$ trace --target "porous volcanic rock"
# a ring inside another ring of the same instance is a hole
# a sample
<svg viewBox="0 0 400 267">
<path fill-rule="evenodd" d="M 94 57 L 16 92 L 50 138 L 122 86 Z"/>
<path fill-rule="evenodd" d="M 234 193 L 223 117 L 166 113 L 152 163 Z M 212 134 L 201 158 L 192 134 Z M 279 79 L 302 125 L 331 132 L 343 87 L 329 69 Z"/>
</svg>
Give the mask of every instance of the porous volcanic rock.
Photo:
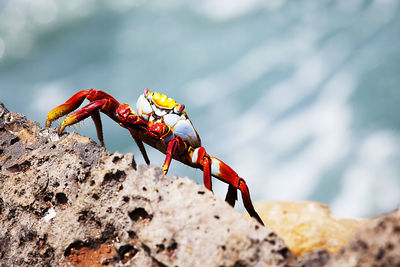
<svg viewBox="0 0 400 267">
<path fill-rule="evenodd" d="M 136 165 L 132 154 L 111 153 L 88 138 L 72 133 L 67 133 L 59 137 L 55 129 L 45 129 L 20 114 L 9 112 L 0 102 L 0 262 L 2 266 L 101 266 L 105 265 L 124 266 L 298 266 L 297 260 L 282 241 L 273 232 L 257 223 L 254 219 L 248 220 L 222 200 L 215 198 L 212 193 L 188 178 L 166 178 L 158 167 L 141 165 Z"/>
</svg>

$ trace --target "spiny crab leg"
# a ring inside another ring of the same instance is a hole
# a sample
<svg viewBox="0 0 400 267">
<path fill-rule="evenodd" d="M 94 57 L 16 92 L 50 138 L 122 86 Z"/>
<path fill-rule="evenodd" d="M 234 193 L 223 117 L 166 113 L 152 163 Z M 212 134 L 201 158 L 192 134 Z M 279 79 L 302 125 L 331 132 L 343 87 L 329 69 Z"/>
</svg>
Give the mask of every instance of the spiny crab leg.
<svg viewBox="0 0 400 267">
<path fill-rule="evenodd" d="M 60 136 L 64 130 L 66 126 L 72 125 L 81 121 L 85 119 L 90 116 L 92 117 L 95 123 L 97 131 L 98 137 L 102 145 L 104 144 L 103 140 L 103 136 L 101 127 L 101 123 L 99 111 L 106 103 L 107 100 L 103 99 L 104 100 L 98 100 L 91 102 L 87 105 L 80 109 L 70 114 L 65 118 L 61 124 L 58 133 Z M 99 133 L 99 128 L 101 129 Z"/>
</svg>

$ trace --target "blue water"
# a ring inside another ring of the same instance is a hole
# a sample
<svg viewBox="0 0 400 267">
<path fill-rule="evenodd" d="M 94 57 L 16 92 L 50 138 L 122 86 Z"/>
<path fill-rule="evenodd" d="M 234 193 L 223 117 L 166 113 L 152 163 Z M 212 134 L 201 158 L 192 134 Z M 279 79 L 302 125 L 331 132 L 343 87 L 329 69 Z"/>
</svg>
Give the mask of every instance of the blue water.
<svg viewBox="0 0 400 267">
<path fill-rule="evenodd" d="M 262 0 L 240 1 L 107 1 L 1 0 L 0 5 L 0 99 L 11 110 L 25 114 L 44 125 L 47 112 L 81 89 L 95 88 L 107 91 L 120 101 L 135 105 L 137 98 L 145 88 L 165 94 L 184 104 L 209 153 L 224 160 L 246 179 L 254 200 L 314 200 L 329 204 L 336 215 L 354 217 L 372 216 L 395 209 L 400 204 L 400 88 L 400 2 L 395 0 L 313 1 Z M 135 152 L 137 163 L 145 163 L 128 132 L 104 117 L 105 142 L 109 151 Z M 168 175 L 188 176 L 202 184 L 202 173 L 174 161 Z M 76 130 L 97 140 L 93 123 L 88 121 Z M 149 156 L 153 164 L 161 166 L 164 155 L 148 147 Z M 214 180 L 215 193 L 222 198 L 227 188 L 225 184 Z"/>
</svg>

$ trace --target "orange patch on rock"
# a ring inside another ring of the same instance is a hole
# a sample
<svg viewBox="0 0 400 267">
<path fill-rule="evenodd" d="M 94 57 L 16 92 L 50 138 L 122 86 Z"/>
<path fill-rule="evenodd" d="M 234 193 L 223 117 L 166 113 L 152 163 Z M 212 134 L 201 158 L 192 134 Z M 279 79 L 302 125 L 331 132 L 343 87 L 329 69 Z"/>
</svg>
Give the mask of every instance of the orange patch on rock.
<svg viewBox="0 0 400 267">
<path fill-rule="evenodd" d="M 111 265 L 114 261 L 114 257 L 117 253 L 114 248 L 113 244 L 101 244 L 99 248 L 95 249 L 88 247 L 82 247 L 78 249 L 71 248 L 70 253 L 66 258 L 73 266 L 80 267 L 93 267 Z"/>
</svg>

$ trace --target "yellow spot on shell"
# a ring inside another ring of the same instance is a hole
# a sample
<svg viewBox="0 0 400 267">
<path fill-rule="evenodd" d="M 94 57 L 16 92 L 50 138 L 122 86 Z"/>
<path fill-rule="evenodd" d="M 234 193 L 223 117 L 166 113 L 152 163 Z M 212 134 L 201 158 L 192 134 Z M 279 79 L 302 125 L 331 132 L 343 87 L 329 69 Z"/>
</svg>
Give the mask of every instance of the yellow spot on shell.
<svg viewBox="0 0 400 267">
<path fill-rule="evenodd" d="M 154 94 L 153 92 L 152 99 L 153 101 L 158 107 L 163 108 L 171 109 L 179 105 L 174 99 L 170 98 L 163 94 L 160 94 L 156 92 Z"/>
</svg>

